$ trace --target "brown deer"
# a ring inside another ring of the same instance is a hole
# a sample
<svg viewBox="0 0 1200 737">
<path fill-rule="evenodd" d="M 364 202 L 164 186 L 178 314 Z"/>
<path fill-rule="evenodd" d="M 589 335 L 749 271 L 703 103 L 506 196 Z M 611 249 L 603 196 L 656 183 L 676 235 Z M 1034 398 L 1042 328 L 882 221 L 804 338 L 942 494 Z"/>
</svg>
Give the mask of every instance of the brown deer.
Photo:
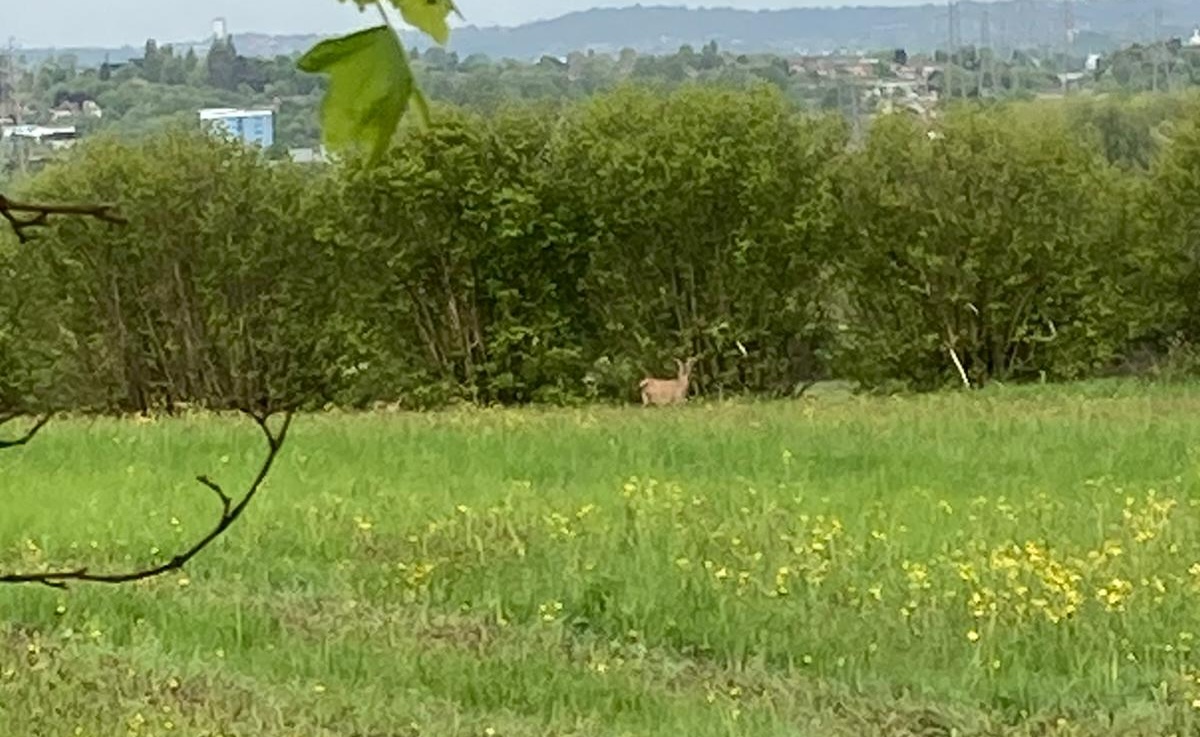
<svg viewBox="0 0 1200 737">
<path fill-rule="evenodd" d="M 686 402 L 690 383 L 690 374 L 695 361 L 695 357 L 690 357 L 684 362 L 674 359 L 677 366 L 677 376 L 673 379 L 661 379 L 650 377 L 644 378 L 639 384 L 642 402 L 644 406 L 651 405 L 662 405 Z"/>
</svg>

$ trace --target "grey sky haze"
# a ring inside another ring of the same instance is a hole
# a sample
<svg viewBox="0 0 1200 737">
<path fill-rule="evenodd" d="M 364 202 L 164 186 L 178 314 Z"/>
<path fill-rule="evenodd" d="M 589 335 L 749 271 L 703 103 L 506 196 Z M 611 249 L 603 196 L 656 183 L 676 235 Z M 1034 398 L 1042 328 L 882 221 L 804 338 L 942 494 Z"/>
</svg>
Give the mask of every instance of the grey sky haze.
<svg viewBox="0 0 1200 737">
<path fill-rule="evenodd" d="M 352 4 L 342 4 L 332 0 L 2 0 L 6 6 L 0 19 L 0 43 L 12 36 L 21 47 L 44 47 L 141 45 L 149 37 L 163 43 L 203 39 L 210 33 L 213 17 L 224 16 L 231 32 L 300 33 L 342 32 L 367 25 L 373 17 L 361 15 Z M 513 25 L 597 6 L 622 6 L 636 3 L 613 0 L 457 0 L 468 22 L 477 25 Z M 641 4 L 736 7 L 746 9 L 813 7 L 845 5 L 921 5 L 929 0 L 757 0 L 725 0 L 713 3 L 648 1 Z"/>
</svg>

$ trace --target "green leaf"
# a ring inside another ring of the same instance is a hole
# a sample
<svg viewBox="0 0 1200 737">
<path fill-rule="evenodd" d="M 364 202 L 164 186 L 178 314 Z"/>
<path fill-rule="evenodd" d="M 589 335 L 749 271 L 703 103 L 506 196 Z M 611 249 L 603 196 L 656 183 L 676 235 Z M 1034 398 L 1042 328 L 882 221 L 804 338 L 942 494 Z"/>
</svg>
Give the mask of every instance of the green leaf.
<svg viewBox="0 0 1200 737">
<path fill-rule="evenodd" d="M 326 144 L 337 151 L 360 145 L 368 145 L 370 158 L 375 161 L 385 152 L 414 92 L 414 80 L 405 51 L 396 34 L 388 26 L 378 26 L 345 36 L 320 42 L 297 62 L 302 71 L 330 75 L 329 88 L 321 107 L 322 128 Z"/>
<path fill-rule="evenodd" d="M 420 124 L 427 129 L 432 125 L 430 109 L 426 98 L 419 88 L 414 88 L 411 99 L 414 107 L 416 110 Z"/>
<path fill-rule="evenodd" d="M 450 31 L 447 21 L 448 15 L 452 12 L 461 15 L 452 0 L 389 0 L 393 5 L 399 9 L 404 20 L 409 24 L 426 33 L 442 46 L 448 41 Z"/>
</svg>

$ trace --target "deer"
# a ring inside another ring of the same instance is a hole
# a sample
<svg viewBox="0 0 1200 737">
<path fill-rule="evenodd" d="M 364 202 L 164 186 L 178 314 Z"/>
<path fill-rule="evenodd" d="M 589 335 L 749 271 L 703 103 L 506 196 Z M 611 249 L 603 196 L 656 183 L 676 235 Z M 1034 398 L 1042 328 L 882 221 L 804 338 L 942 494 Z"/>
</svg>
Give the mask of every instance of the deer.
<svg viewBox="0 0 1200 737">
<path fill-rule="evenodd" d="M 690 383 L 690 374 L 695 361 L 695 357 L 688 357 L 684 363 L 675 358 L 677 369 L 677 376 L 673 379 L 661 379 L 648 376 L 640 381 L 639 386 L 643 406 L 672 404 L 686 402 Z"/>
</svg>

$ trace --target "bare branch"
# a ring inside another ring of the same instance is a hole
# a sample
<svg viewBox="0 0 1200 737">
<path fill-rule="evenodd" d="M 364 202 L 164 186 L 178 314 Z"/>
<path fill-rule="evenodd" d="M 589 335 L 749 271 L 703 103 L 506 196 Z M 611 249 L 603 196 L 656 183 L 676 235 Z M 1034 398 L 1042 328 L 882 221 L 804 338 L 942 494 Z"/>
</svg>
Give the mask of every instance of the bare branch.
<svg viewBox="0 0 1200 737">
<path fill-rule="evenodd" d="M 120 584 L 149 579 L 181 569 L 227 530 L 242 514 L 260 490 L 272 467 L 286 439 L 295 411 L 288 409 L 278 431 L 272 429 L 269 422 L 272 413 L 243 410 L 259 427 L 267 441 L 268 453 L 257 475 L 244 495 L 236 502 L 215 482 L 205 476 L 198 476 L 197 481 L 215 493 L 221 501 L 222 511 L 214 527 L 190 547 L 174 556 L 167 562 L 124 573 L 94 574 L 87 568 L 30 573 L 0 574 L 0 584 L 36 583 L 56 588 L 66 588 L 69 583 L 80 582 L 107 584 Z"/>
<path fill-rule="evenodd" d="M 216 493 L 223 505 L 223 515 L 229 513 L 232 505 L 232 500 L 218 484 L 205 475 L 196 476 L 196 480 Z"/>
<path fill-rule="evenodd" d="M 47 225 L 49 217 L 54 215 L 90 217 L 113 224 L 127 224 L 128 220 L 113 212 L 114 206 L 110 204 L 52 204 L 16 202 L 0 194 L 0 216 L 7 220 L 20 242 L 25 243 L 29 240 L 28 229 Z"/>
<path fill-rule="evenodd" d="M 818 379 L 810 379 L 797 384 L 793 391 L 793 398 L 801 398 L 810 389 L 818 383 Z"/>
<path fill-rule="evenodd" d="M 47 414 L 39 418 L 31 428 L 26 431 L 24 435 L 12 440 L 8 440 L 0 439 L 0 450 L 21 446 L 23 446 L 30 442 L 38 433 L 50 420 L 53 415 Z M 20 416 L 18 413 L 8 413 L 4 414 L 0 414 L 0 426 L 4 425 Z"/>
</svg>

